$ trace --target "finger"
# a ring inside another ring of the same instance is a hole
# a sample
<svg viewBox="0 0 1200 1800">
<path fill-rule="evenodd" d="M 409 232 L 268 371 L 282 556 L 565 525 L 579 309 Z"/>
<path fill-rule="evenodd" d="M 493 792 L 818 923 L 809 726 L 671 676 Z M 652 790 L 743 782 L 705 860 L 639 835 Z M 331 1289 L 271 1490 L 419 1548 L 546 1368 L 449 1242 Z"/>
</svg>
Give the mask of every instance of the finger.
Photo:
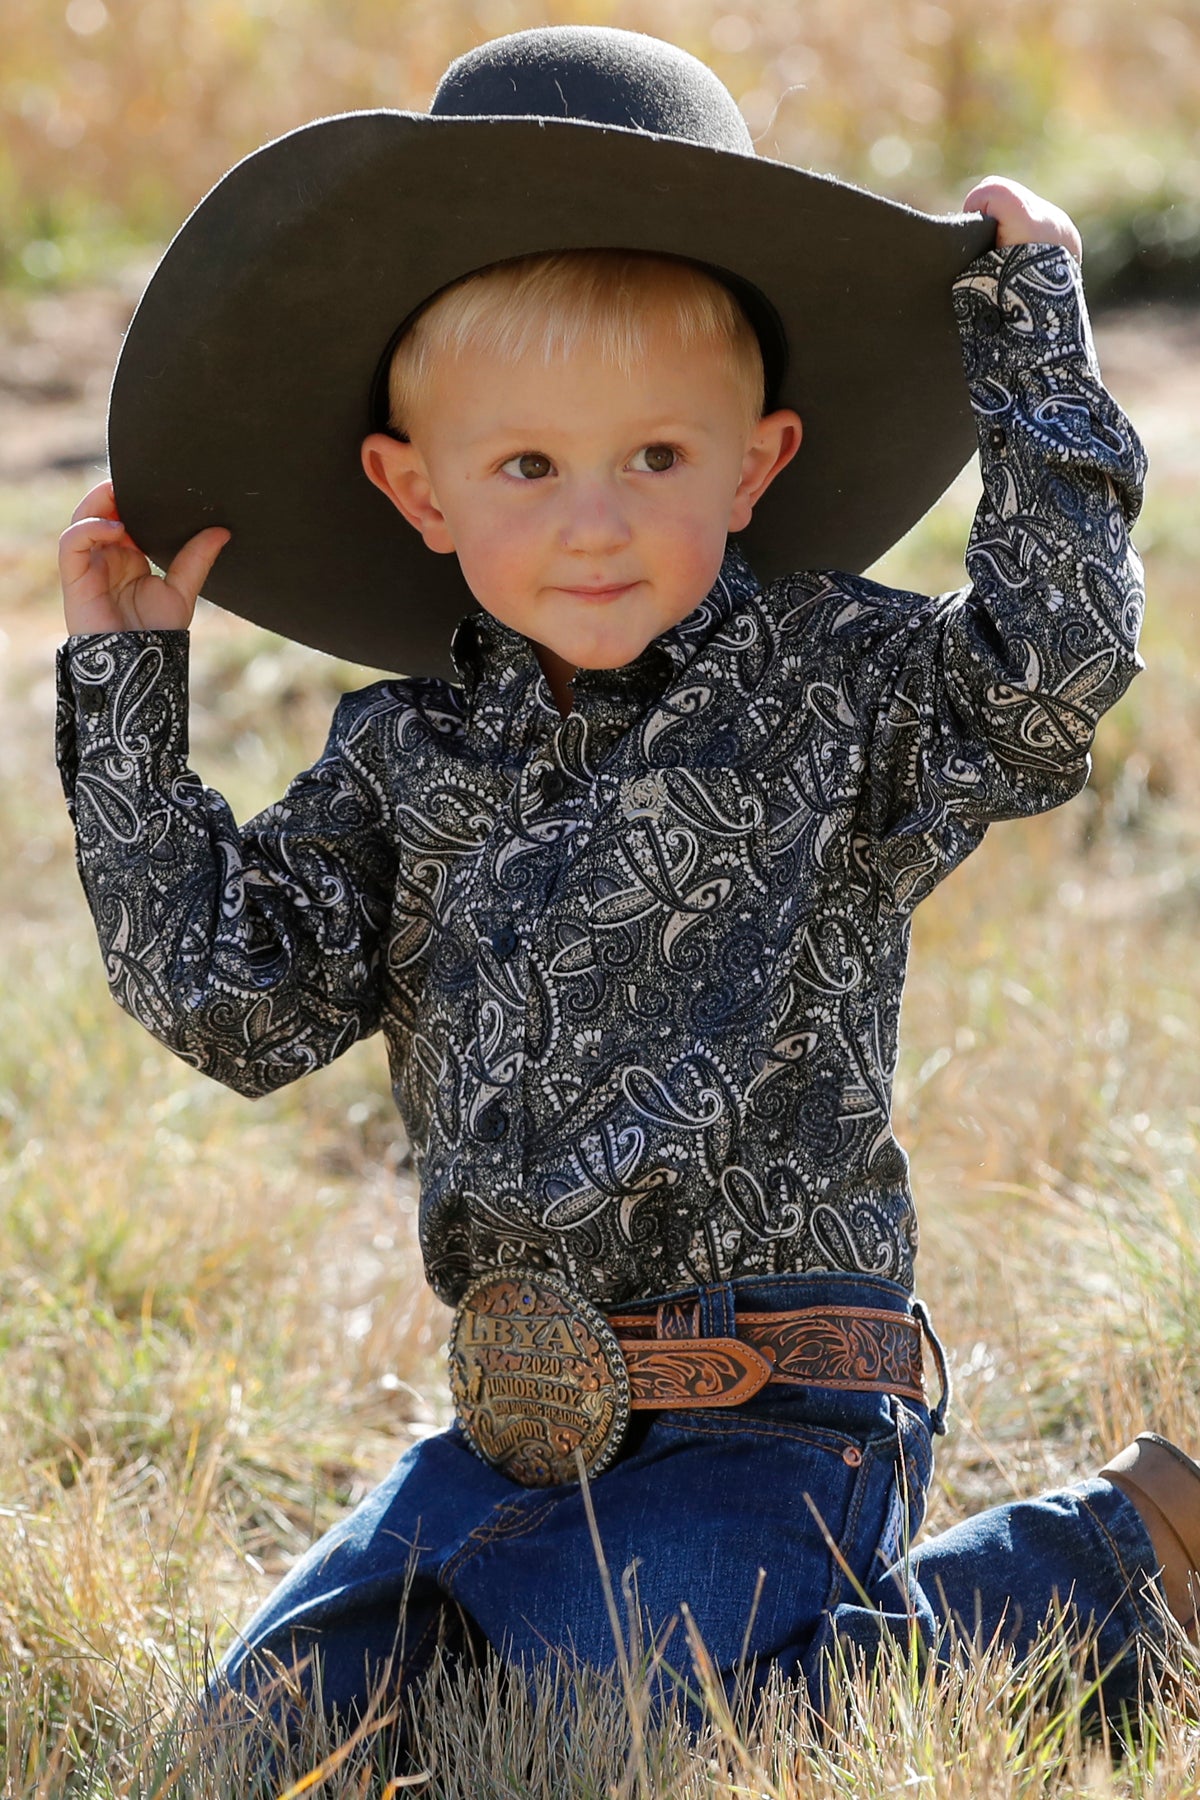
<svg viewBox="0 0 1200 1800">
<path fill-rule="evenodd" d="M 89 491 L 77 506 L 71 516 L 72 525 L 86 518 L 116 519 L 118 516 L 112 483 L 110 479 L 98 484 Z"/>
<path fill-rule="evenodd" d="M 121 520 L 85 516 L 67 528 L 61 535 L 59 541 L 59 571 L 64 584 L 75 581 L 90 571 L 92 554 L 96 550 L 111 549 L 128 541 Z"/>
<path fill-rule="evenodd" d="M 197 598 L 220 552 L 232 535 L 228 529 L 221 527 L 209 527 L 200 532 L 186 543 L 173 560 L 166 572 L 167 583 L 191 603 Z"/>
<path fill-rule="evenodd" d="M 1082 239 L 1077 227 L 1069 215 L 1065 214 L 1061 215 L 1060 243 L 1081 263 L 1083 258 L 1083 248 Z"/>
<path fill-rule="evenodd" d="M 1060 245 L 1081 261 L 1083 252 L 1081 237 L 1072 219 L 1060 208 L 1021 184 L 1001 177 L 988 177 L 973 187 L 963 201 L 962 210 L 979 212 L 996 220 L 998 229 L 997 244 L 1003 247 L 1025 242 Z"/>
<path fill-rule="evenodd" d="M 1019 185 L 1001 177 L 989 176 L 976 183 L 964 199 L 962 206 L 962 211 L 977 211 L 994 217 L 1004 210 L 1020 204 L 1027 191 L 1020 189 Z"/>
</svg>

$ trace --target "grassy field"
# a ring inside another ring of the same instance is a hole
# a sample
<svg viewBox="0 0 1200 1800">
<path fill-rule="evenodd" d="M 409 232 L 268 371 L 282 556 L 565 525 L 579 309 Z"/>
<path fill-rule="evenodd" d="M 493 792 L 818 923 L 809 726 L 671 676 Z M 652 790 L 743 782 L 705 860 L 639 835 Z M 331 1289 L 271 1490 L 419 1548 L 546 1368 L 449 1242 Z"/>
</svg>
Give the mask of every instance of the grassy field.
<svg viewBox="0 0 1200 1800">
<path fill-rule="evenodd" d="M 299 0 L 26 0 L 19 30 L 0 34 L 0 253 L 16 285 L 0 292 L 0 1790 L 3 1798 L 399 1792 L 384 1730 L 344 1751 L 317 1739 L 268 1771 L 237 1740 L 187 1733 L 205 1667 L 299 1552 L 448 1411 L 439 1355 L 446 1317 L 423 1287 L 415 1249 L 414 1188 L 377 1043 L 299 1087 L 252 1107 L 177 1065 L 109 1002 L 51 760 L 53 650 L 60 637 L 52 543 L 95 471 L 115 340 L 149 254 L 80 289 L 130 239 L 166 232 L 238 151 L 321 110 L 425 101 L 448 54 L 535 17 L 514 0 L 505 9 Z M 1084 1475 L 1146 1425 L 1200 1451 L 1200 722 L 1199 661 L 1200 318 L 1159 309 L 1104 317 L 1096 333 L 1111 383 L 1144 432 L 1154 471 L 1140 541 L 1151 593 L 1144 674 L 1102 729 L 1092 784 L 1070 807 L 1026 826 L 1003 826 L 917 915 L 897 1096 L 898 1133 L 911 1152 L 922 1220 L 921 1286 L 952 1353 L 957 1399 L 950 1435 L 940 1445 L 929 1531 L 998 1500 Z M 1125 1 L 995 0 L 985 35 L 968 1 L 811 0 L 802 40 L 787 6 L 628 0 L 585 17 L 663 32 L 710 58 L 737 93 L 765 150 L 838 170 L 932 207 L 954 205 L 967 175 L 999 162 L 1095 219 L 1091 268 L 1133 219 L 1165 239 L 1200 231 L 1195 18 L 1184 3 L 1145 5 L 1132 35 Z M 547 1675 L 539 1692 L 434 1685 L 420 1723 L 412 1791 L 433 1796 L 923 1796 L 931 1800 L 1190 1795 L 1200 1792 L 1199 1684 L 1180 1649 L 1174 1681 L 1127 1758 L 1081 1734 L 1082 1676 L 1048 1705 L 1038 1671 L 989 1664 L 935 1688 L 905 1663 L 845 1676 L 840 1727 L 819 1739 L 792 1695 L 774 1693 L 757 1723 L 714 1712 L 707 1742 L 646 1725 L 641 1687 Z M 245 816 L 319 750 L 335 695 L 361 676 L 207 610 L 195 630 L 193 763 Z M 925 590 L 956 585 L 974 491 L 969 475 L 880 572 Z"/>
<path fill-rule="evenodd" d="M 413 1244 L 413 1189 L 378 1046 L 369 1043 L 300 1088 L 251 1106 L 177 1065 L 110 1004 L 81 895 L 50 757 L 53 652 L 59 633 L 52 541 L 91 474 L 41 468 L 9 480 L 0 499 L 3 719 L 0 741 L 0 1392 L 0 1789 L 6 1795 L 276 1792 L 220 1755 L 175 1761 L 160 1732 L 233 1628 L 308 1542 L 383 1473 L 406 1443 L 447 1415 L 438 1351 L 445 1320 L 422 1286 Z M 1114 387 L 1144 427 L 1156 473 L 1140 535 L 1149 573 L 1148 669 L 1104 726 L 1091 787 L 1071 806 L 1027 826 L 1004 826 L 918 914 L 898 1094 L 899 1133 L 912 1152 L 923 1218 L 922 1286 L 952 1351 L 958 1400 L 927 1527 L 936 1530 L 983 1504 L 1085 1474 L 1145 1425 L 1200 1446 L 1200 994 L 1194 961 L 1200 888 L 1200 618 L 1195 607 L 1198 324 L 1187 313 L 1102 320 L 1099 336 Z M 932 1796 L 1196 1792 L 1197 1740 L 1174 1697 L 1134 1762 L 1116 1766 L 1080 1740 L 1071 1706 L 1030 1719 L 1030 1683 L 1002 1667 L 935 1691 L 901 1667 L 881 1686 L 847 1681 L 847 1731 L 819 1744 L 784 1695 L 758 1736 L 717 1720 L 709 1746 L 654 1734 L 631 1763 L 622 1694 L 596 1686 L 573 1698 L 594 1726 L 565 1734 L 550 1727 L 565 1694 L 460 1697 L 432 1708 L 425 1730 L 430 1794 L 887 1794 L 909 1784 Z M 318 750 L 334 695 L 359 675 L 208 610 L 195 631 L 194 763 L 245 815 Z M 885 573 L 929 588 L 955 583 L 973 494 L 970 476 L 888 561 Z M 34 341 L 39 317 L 10 303 L 9 351 Z M 386 1778 L 331 1771 L 326 1791 L 377 1791 Z"/>
</svg>

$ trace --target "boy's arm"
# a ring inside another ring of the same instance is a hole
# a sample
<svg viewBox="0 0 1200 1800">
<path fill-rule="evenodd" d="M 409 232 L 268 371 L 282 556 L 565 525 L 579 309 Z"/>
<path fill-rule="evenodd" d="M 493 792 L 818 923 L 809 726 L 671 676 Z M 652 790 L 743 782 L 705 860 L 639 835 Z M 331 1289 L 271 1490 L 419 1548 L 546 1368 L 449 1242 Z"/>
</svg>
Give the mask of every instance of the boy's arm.
<svg viewBox="0 0 1200 1800">
<path fill-rule="evenodd" d="M 295 780 L 282 800 L 240 831 L 222 797 L 203 786 L 187 765 L 187 632 L 162 630 L 74 636 L 59 653 L 58 758 L 76 831 L 78 867 L 96 924 L 111 990 L 121 1005 L 183 1059 L 246 1095 L 259 1096 L 331 1060 L 380 1022 L 380 942 L 394 891 L 395 856 L 383 823 L 383 800 L 372 770 L 372 708 L 365 696 L 347 696 L 338 709 L 325 753 L 315 767 Z"/>
<path fill-rule="evenodd" d="M 1139 440 L 1101 382 L 1084 305 L 1079 263 L 1064 245 L 1017 241 L 987 252 L 956 281 L 953 302 L 962 335 L 965 369 L 978 425 L 983 489 L 965 556 L 971 587 L 930 600 L 905 595 L 902 613 L 877 641 L 859 695 L 867 726 L 867 838 L 861 854 L 874 865 L 889 903 L 909 909 L 979 842 L 990 820 L 1035 814 L 1073 795 L 1086 783 L 1095 724 L 1142 666 L 1136 648 L 1143 601 L 1142 569 L 1127 533 L 1139 510 L 1146 461 Z M 864 582 L 859 624 L 872 637 L 883 620 L 866 621 L 880 592 Z"/>
</svg>

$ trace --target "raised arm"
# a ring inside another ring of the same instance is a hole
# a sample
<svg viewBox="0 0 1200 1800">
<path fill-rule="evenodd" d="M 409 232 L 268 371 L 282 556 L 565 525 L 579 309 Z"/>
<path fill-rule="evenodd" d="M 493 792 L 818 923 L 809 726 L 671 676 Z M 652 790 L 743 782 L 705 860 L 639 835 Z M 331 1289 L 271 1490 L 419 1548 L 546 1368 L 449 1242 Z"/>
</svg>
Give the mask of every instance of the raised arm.
<svg viewBox="0 0 1200 1800">
<path fill-rule="evenodd" d="M 1095 724 L 1142 666 L 1136 650 L 1143 600 L 1141 563 L 1127 533 L 1139 510 L 1145 461 L 1140 443 L 1100 378 L 1085 309 L 1073 227 L 1066 216 L 1011 184 L 992 181 L 973 191 L 968 204 L 999 187 L 1009 224 L 1001 218 L 997 244 L 956 282 L 952 301 L 962 334 L 965 371 L 978 426 L 983 491 L 965 555 L 970 587 L 929 600 L 904 595 L 899 612 L 892 596 L 864 581 L 850 634 L 863 629 L 876 640 L 860 690 L 859 717 L 867 725 L 864 856 L 876 869 L 885 903 L 910 908 L 976 844 L 991 820 L 1033 814 L 1067 799 L 1086 783 Z"/>
<path fill-rule="evenodd" d="M 340 703 L 323 758 L 293 782 L 284 798 L 240 831 L 225 802 L 187 767 L 187 634 L 182 631 L 128 631 L 73 637 L 59 654 L 58 752 L 63 783 L 76 828 L 78 868 L 96 925 L 110 987 L 119 1003 L 183 1060 L 246 1095 L 259 1096 L 329 1061 L 379 1024 L 381 943 L 393 896 L 395 855 L 384 822 L 384 801 L 371 768 L 373 689 Z"/>
</svg>

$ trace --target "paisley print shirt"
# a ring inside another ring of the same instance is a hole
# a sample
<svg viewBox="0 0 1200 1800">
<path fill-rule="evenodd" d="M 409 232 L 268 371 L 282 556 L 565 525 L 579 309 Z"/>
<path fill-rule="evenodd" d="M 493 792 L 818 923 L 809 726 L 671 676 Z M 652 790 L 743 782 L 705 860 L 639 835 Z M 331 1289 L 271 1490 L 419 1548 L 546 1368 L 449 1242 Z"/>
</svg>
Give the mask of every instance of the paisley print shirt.
<svg viewBox="0 0 1200 1800">
<path fill-rule="evenodd" d="M 422 1245 L 433 1289 L 453 1303 L 474 1273 L 499 1263 L 552 1267 L 604 1305 L 751 1273 L 863 1270 L 911 1287 L 916 1233 L 906 1158 L 891 1132 L 891 1093 L 911 909 L 980 842 L 989 821 L 1039 812 L 1083 787 L 1095 722 L 1139 668 L 1140 564 L 1126 537 L 1140 501 L 1142 448 L 1099 380 L 1074 262 L 1054 247 L 1020 246 L 980 257 L 954 285 L 969 387 L 980 428 L 984 491 L 966 552 L 970 587 L 930 599 L 831 571 L 799 572 L 762 587 L 734 547 L 705 602 L 624 669 L 579 674 L 574 711 L 561 719 L 528 642 L 483 613 L 462 623 L 454 641 L 460 680 L 387 679 L 341 700 L 322 759 L 244 828 L 187 766 L 186 633 L 143 632 L 74 638 L 61 653 L 60 763 L 77 830 L 79 865 L 116 999 L 178 1055 L 244 1094 L 257 1097 L 330 1061 L 355 1040 L 381 1029 L 420 1177 Z"/>
</svg>

